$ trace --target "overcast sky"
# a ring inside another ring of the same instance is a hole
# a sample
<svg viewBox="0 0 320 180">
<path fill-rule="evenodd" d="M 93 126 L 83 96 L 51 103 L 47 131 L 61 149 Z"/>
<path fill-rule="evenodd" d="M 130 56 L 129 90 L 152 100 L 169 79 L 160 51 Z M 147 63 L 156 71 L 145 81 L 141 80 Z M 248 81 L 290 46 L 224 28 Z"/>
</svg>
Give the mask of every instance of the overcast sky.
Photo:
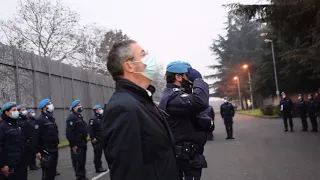
<svg viewBox="0 0 320 180">
<path fill-rule="evenodd" d="M 81 21 L 82 25 L 96 23 L 107 28 L 113 28 L 121 29 L 133 39 L 137 41 L 147 50 L 157 57 L 157 61 L 165 66 L 171 61 L 180 60 L 187 61 L 204 75 L 210 74 L 211 70 L 205 67 L 216 63 L 215 58 L 209 48 L 212 43 L 212 40 L 217 38 L 218 34 L 226 35 L 225 29 L 227 10 L 222 7 L 223 4 L 238 2 L 248 4 L 257 3 L 258 0 L 160 0 L 81 0 L 60 0 L 65 4 L 81 15 Z M 0 19 L 8 19 L 15 13 L 18 0 L 0 0 Z"/>
</svg>

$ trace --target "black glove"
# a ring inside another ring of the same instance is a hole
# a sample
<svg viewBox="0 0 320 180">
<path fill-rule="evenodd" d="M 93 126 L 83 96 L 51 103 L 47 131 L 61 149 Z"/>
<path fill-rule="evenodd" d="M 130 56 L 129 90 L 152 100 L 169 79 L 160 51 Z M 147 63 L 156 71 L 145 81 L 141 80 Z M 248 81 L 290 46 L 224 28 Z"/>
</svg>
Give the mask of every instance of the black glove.
<svg viewBox="0 0 320 180">
<path fill-rule="evenodd" d="M 195 79 L 202 78 L 202 75 L 196 70 L 192 68 L 189 68 L 187 78 L 188 76 L 188 79 L 192 82 L 194 82 Z"/>
</svg>

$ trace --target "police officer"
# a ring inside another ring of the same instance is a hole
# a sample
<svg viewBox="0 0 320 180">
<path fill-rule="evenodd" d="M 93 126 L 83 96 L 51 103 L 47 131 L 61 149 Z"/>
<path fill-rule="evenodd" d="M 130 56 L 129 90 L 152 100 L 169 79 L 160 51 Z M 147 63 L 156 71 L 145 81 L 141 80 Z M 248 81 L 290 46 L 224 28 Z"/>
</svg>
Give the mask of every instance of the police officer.
<svg viewBox="0 0 320 180">
<path fill-rule="evenodd" d="M 298 97 L 298 102 L 299 112 L 302 124 L 302 131 L 308 131 L 307 113 L 308 107 L 307 103 L 306 102 L 303 98 L 302 94 L 299 94 Z"/>
<path fill-rule="evenodd" d="M 207 123 L 212 124 L 204 118 L 197 118 L 200 112 L 204 111 L 205 109 L 209 107 L 209 87 L 207 83 L 202 80 L 201 74 L 187 63 L 179 61 L 176 61 L 169 64 L 166 69 L 166 75 L 167 85 L 159 104 L 159 108 L 168 114 L 166 119 L 174 136 L 175 142 L 175 148 L 178 167 L 182 176 L 187 180 L 200 180 L 202 169 L 207 167 L 207 163 L 203 154 L 204 148 L 206 141 L 206 133 L 204 128 L 210 128 L 210 125 L 203 125 Z"/>
<path fill-rule="evenodd" d="M 235 114 L 234 108 L 232 104 L 228 102 L 228 97 L 226 97 L 224 98 L 224 102 L 220 107 L 220 112 L 221 116 L 224 121 L 225 126 L 227 134 L 227 138 L 225 139 L 236 139 L 233 136 L 233 118 Z"/>
<path fill-rule="evenodd" d="M 215 116 L 215 114 L 212 106 L 209 106 L 206 110 L 200 113 L 197 117 L 202 119 L 202 121 L 200 119 L 200 122 L 203 122 L 206 118 L 207 120 L 211 122 L 211 128 L 208 130 L 206 136 L 207 134 L 207 140 L 211 141 L 212 140 L 214 139 L 213 134 L 213 132 L 215 128 L 214 120 Z"/>
<path fill-rule="evenodd" d="M 0 122 L 2 119 L 2 111 L 0 107 Z"/>
<path fill-rule="evenodd" d="M 86 171 L 85 166 L 86 162 L 87 142 L 87 134 L 88 136 L 87 128 L 87 124 L 83 119 L 81 113 L 83 109 L 80 100 L 76 100 L 71 103 L 70 109 L 71 113 L 67 119 L 67 122 L 66 135 L 69 142 L 69 145 L 72 151 L 71 153 L 71 157 L 73 162 L 75 166 L 75 172 L 77 179 L 78 180 L 87 180 L 86 175 Z"/>
<path fill-rule="evenodd" d="M 21 129 L 18 124 L 17 121 L 19 117 L 19 112 L 17 109 L 15 102 L 9 102 L 4 104 L 2 108 L 2 121 L 0 121 L 0 169 L 3 176 L 5 180 L 22 180 L 27 178 L 24 175 L 24 169 L 23 157 L 25 149 L 25 140 L 23 135 Z"/>
<path fill-rule="evenodd" d="M 317 110 L 316 101 L 314 99 L 312 94 L 310 93 L 308 96 L 308 116 L 310 120 L 312 127 L 312 131 L 310 132 L 318 132 L 317 114 Z"/>
<path fill-rule="evenodd" d="M 19 111 L 19 115 L 18 124 L 21 128 L 22 132 L 25 137 L 24 136 L 25 142 L 25 152 L 23 162 L 24 166 L 23 171 L 23 178 L 24 176 L 26 180 L 28 175 L 28 173 L 27 169 L 29 162 L 30 156 L 32 156 L 31 143 L 33 126 L 28 122 L 26 105 L 25 104 L 21 104 L 17 106 L 17 110 Z"/>
<path fill-rule="evenodd" d="M 42 176 L 42 180 L 54 180 L 57 172 L 56 170 L 58 161 L 58 154 L 59 134 L 57 125 L 54 116 L 53 118 L 54 106 L 50 99 L 43 99 L 40 103 L 39 108 L 41 109 L 41 113 L 35 122 L 32 143 L 33 151 L 37 158 L 41 160 Z"/>
<path fill-rule="evenodd" d="M 101 106 L 102 105 L 95 105 L 93 108 L 94 115 L 93 116 L 89 121 L 89 132 L 92 145 L 94 149 L 94 159 L 95 169 L 97 173 L 104 172 L 107 170 L 102 167 L 102 160 L 101 162 L 102 152 L 102 148 L 100 142 L 101 121 L 102 121 L 103 110 Z"/>
<path fill-rule="evenodd" d="M 32 132 L 34 129 L 35 121 L 36 121 L 35 117 L 36 115 L 33 109 L 28 109 L 27 112 L 27 116 L 29 124 L 31 124 L 32 128 Z M 36 170 L 40 168 L 36 166 L 36 162 L 35 158 L 36 159 L 34 154 L 32 153 L 30 156 L 29 162 L 29 166 L 30 170 Z"/>
<path fill-rule="evenodd" d="M 292 114 L 293 104 L 291 99 L 285 96 L 287 95 L 283 92 L 281 93 L 282 97 L 282 98 L 280 102 L 280 110 L 282 114 L 283 118 L 284 125 L 285 131 L 286 132 L 288 132 L 288 124 L 287 120 L 289 119 L 290 129 L 292 133 L 293 131 L 293 125 Z"/>
</svg>

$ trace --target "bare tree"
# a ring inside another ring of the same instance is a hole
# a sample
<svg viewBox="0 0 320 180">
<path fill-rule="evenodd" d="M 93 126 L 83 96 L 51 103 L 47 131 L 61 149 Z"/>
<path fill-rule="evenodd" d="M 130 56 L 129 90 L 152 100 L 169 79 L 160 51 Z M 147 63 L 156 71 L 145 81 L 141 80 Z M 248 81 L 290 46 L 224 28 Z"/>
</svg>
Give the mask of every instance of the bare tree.
<svg viewBox="0 0 320 180">
<path fill-rule="evenodd" d="M 96 55 L 96 53 L 98 50 L 100 46 L 107 31 L 104 27 L 99 27 L 95 24 L 91 24 L 84 27 L 81 33 L 81 37 L 82 41 L 79 48 L 76 53 L 73 54 L 71 59 L 73 59 L 77 60 L 78 65 L 83 68 L 85 69 L 89 69 L 95 71 L 107 71 L 106 64 L 101 58 Z"/>
<path fill-rule="evenodd" d="M 18 5 L 17 12 L 12 19 L 5 21 L 0 21 L 0 27 L 2 35 L 1 41 L 5 44 L 17 46 L 20 49 L 34 52 L 43 57 L 48 57 L 55 60 L 62 61 L 66 59 L 71 58 L 74 53 L 78 51 L 82 42 L 79 29 L 79 15 L 75 12 L 72 11 L 58 0 L 56 2 L 52 2 L 52 0 L 21 0 Z"/>
<path fill-rule="evenodd" d="M 157 67 L 157 73 L 153 82 L 153 84 L 156 88 L 158 93 L 160 93 L 161 94 L 166 86 L 165 74 L 163 65 L 162 64 L 158 64 Z"/>
<path fill-rule="evenodd" d="M 98 57 L 106 61 L 106 58 L 109 52 L 109 51 L 115 42 L 123 41 L 126 40 L 130 39 L 129 37 L 120 30 L 111 30 L 107 32 L 106 33 L 103 40 L 100 46 L 98 50 L 97 48 L 97 53 L 96 51 Z"/>
</svg>

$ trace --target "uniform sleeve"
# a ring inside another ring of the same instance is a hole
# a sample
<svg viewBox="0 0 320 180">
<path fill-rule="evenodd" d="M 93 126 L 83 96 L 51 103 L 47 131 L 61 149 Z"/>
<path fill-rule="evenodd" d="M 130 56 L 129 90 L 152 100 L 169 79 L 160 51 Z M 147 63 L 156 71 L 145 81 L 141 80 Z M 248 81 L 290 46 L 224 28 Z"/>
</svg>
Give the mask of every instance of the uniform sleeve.
<svg viewBox="0 0 320 180">
<path fill-rule="evenodd" d="M 231 103 L 231 112 L 233 118 L 235 114 L 235 112 L 234 107 Z"/>
<path fill-rule="evenodd" d="M 108 109 L 104 114 L 102 125 L 102 135 L 101 133 L 102 146 L 104 150 L 105 156 L 109 166 L 110 170 L 110 175 L 111 179 L 131 180 L 134 179 L 143 179 L 147 174 L 146 168 L 143 162 L 141 135 L 139 120 L 135 111 L 131 109 L 129 110 L 122 106 L 119 106 Z"/>
<path fill-rule="evenodd" d="M 91 139 L 97 138 L 96 137 L 95 132 L 96 126 L 95 128 L 96 125 L 93 119 L 90 119 L 89 122 L 88 127 L 90 138 Z"/>
<path fill-rule="evenodd" d="M 212 110 L 212 119 L 215 120 L 215 113 L 213 107 Z"/>
<path fill-rule="evenodd" d="M 168 102 L 167 107 L 168 114 L 174 114 L 193 113 L 197 114 L 205 110 L 209 107 L 209 88 L 208 84 L 201 79 L 194 80 L 193 91 L 191 94 L 184 93 L 180 91 L 178 95 L 173 98 Z"/>
<path fill-rule="evenodd" d="M 74 131 L 75 126 L 74 119 L 71 114 L 67 119 L 66 124 L 66 135 L 68 142 L 69 140 L 69 145 L 70 147 L 74 147 L 76 144 L 76 137 Z"/>
<path fill-rule="evenodd" d="M 6 164 L 4 154 L 4 137 L 5 133 L 3 129 L 1 127 L 1 122 L 0 124 L 0 168 L 4 167 Z"/>
<path fill-rule="evenodd" d="M 41 145 L 41 141 L 43 126 L 42 120 L 38 119 L 40 120 L 36 120 L 33 128 L 34 130 L 33 129 L 32 142 L 32 151 L 34 154 L 39 153 L 42 149 Z"/>
<path fill-rule="evenodd" d="M 223 108 L 221 104 L 220 109 L 220 114 L 223 119 Z"/>
</svg>

